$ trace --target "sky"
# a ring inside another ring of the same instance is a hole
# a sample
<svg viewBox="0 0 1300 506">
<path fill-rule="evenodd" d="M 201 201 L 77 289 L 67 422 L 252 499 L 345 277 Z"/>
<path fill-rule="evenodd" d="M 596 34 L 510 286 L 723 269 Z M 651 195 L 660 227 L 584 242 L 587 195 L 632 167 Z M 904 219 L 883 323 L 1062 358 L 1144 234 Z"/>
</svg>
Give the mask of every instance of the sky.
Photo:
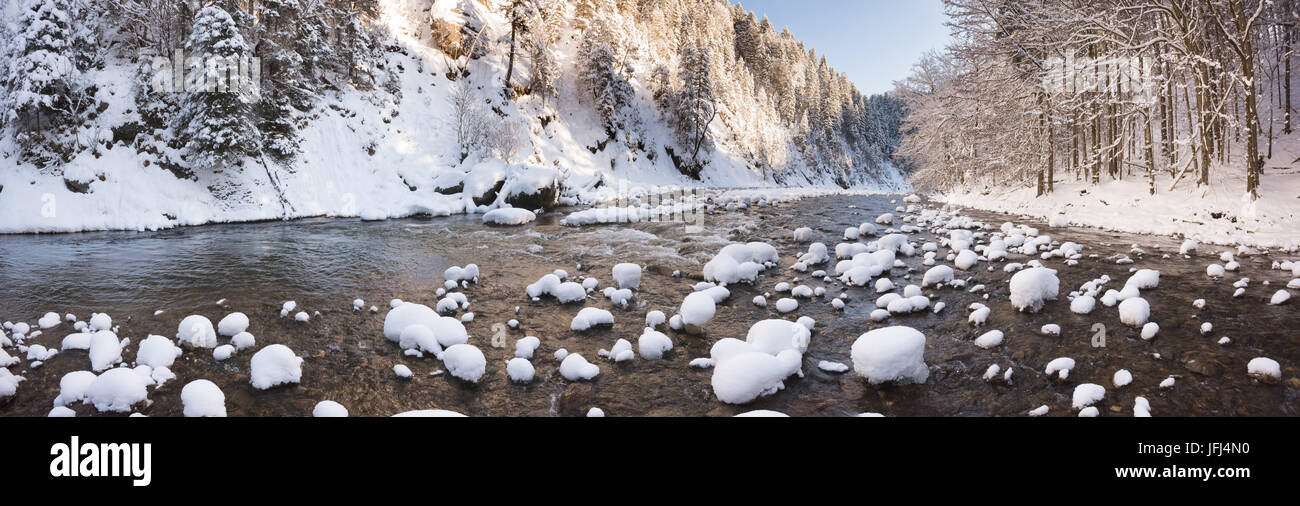
<svg viewBox="0 0 1300 506">
<path fill-rule="evenodd" d="M 948 40 L 948 29 L 944 24 L 946 18 L 940 0 L 740 0 L 746 10 L 754 11 L 760 20 L 765 13 L 778 32 L 788 26 L 794 36 L 827 57 L 828 61 L 837 71 L 845 73 L 861 92 L 868 94 L 883 93 L 893 89 L 893 82 L 907 76 L 913 63 L 926 51 L 943 47 Z"/>
</svg>

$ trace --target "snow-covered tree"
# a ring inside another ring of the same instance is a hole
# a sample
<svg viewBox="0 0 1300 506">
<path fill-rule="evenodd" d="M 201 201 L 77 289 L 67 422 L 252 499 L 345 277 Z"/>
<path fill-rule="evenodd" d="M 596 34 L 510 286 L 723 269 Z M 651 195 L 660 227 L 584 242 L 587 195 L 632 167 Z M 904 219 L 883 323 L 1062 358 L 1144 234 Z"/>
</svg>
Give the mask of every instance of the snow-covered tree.
<svg viewBox="0 0 1300 506">
<path fill-rule="evenodd" d="M 237 164 L 246 156 L 257 153 L 260 147 L 253 108 L 257 84 L 230 67 L 250 55 L 250 51 L 233 20 L 226 11 L 216 6 L 209 6 L 198 12 L 185 50 L 188 54 L 201 60 L 201 67 L 187 69 L 187 92 L 181 114 L 181 137 L 184 141 L 187 159 L 203 167 L 217 169 Z"/>
<path fill-rule="evenodd" d="M 717 99 L 715 95 L 713 80 L 710 73 L 710 57 L 708 49 L 698 44 L 684 44 L 681 49 L 681 55 L 679 61 L 678 78 L 682 85 L 675 102 L 676 109 L 674 119 L 679 137 L 679 141 L 690 157 L 691 175 L 697 178 L 702 167 L 699 155 L 711 139 L 709 125 L 717 115 Z"/>
</svg>

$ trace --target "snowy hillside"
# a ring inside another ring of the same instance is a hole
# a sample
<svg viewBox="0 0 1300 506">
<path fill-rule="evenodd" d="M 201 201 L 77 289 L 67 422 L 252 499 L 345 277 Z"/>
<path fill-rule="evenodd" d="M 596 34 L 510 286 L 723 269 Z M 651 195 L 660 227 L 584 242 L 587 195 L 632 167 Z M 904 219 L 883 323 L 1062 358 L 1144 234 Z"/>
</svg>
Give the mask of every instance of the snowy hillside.
<svg viewBox="0 0 1300 506">
<path fill-rule="evenodd" d="M 663 2 L 411 0 L 374 1 L 372 11 L 326 11 L 351 22 L 319 43 L 336 45 L 328 56 L 311 56 L 311 23 L 273 23 L 290 15 L 306 18 L 310 6 L 338 3 L 290 0 L 262 2 L 255 18 L 231 1 L 198 12 L 164 2 L 177 19 L 196 19 L 177 34 L 139 34 L 134 16 L 160 4 L 149 0 L 23 0 L 5 10 L 5 68 L 49 64 L 54 76 L 35 84 L 12 77 L 0 98 L 6 114 L 0 150 L 0 232 L 153 229 L 206 223 L 326 215 L 379 219 L 420 214 L 447 215 L 513 205 L 530 208 L 608 198 L 613 191 L 664 186 L 750 187 L 781 186 L 902 190 L 904 176 L 892 163 L 900 108 L 887 97 L 865 97 L 797 41 L 725 2 L 708 0 Z M 188 48 L 186 54 L 221 54 L 261 57 L 260 95 L 246 103 L 216 104 L 218 93 L 161 93 L 149 87 L 157 77 L 155 56 L 170 58 L 171 46 Z M 67 35 L 68 44 L 42 53 L 33 50 L 38 29 Z M 40 54 L 74 54 L 79 44 L 110 49 L 84 52 L 84 64 L 39 61 Z M 97 20 L 84 15 L 106 2 L 125 7 Z M 754 45 L 774 58 L 750 65 L 743 56 Z M 368 45 L 348 54 L 347 31 Z M 26 101 L 20 90 L 34 90 L 54 99 Z M 602 55 L 612 58 L 614 70 L 591 64 Z M 761 85 L 778 73 L 791 83 Z M 91 106 L 59 108 L 47 104 L 83 103 Z"/>
</svg>

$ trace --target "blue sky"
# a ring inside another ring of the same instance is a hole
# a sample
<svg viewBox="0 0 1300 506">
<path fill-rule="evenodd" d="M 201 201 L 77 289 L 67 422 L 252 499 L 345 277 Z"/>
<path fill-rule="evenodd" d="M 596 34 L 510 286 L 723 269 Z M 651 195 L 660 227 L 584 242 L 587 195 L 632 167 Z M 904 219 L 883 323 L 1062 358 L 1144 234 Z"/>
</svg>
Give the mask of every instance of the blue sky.
<svg viewBox="0 0 1300 506">
<path fill-rule="evenodd" d="M 830 64 L 838 71 L 846 73 L 863 94 L 881 93 L 892 90 L 892 82 L 906 77 L 912 65 L 924 51 L 942 48 L 948 39 L 948 28 L 943 24 L 946 20 L 940 0 L 741 0 L 744 9 L 755 12 L 760 19 L 765 13 L 777 31 L 787 26 L 797 38 L 827 57 Z"/>
</svg>

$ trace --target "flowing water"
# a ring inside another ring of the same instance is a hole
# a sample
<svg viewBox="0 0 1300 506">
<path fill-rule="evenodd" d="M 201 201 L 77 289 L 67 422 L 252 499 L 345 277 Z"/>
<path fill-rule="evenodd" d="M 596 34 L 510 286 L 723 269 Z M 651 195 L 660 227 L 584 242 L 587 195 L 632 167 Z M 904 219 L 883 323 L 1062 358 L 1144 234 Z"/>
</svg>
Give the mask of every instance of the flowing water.
<svg viewBox="0 0 1300 506">
<path fill-rule="evenodd" d="M 1073 241 L 1086 246 L 1079 266 L 1066 267 L 1059 258 L 1043 262 L 1059 271 L 1062 296 L 1039 313 L 1019 313 L 1007 302 L 1009 274 L 984 262 L 960 276 L 987 287 L 987 295 L 949 288 L 925 291 L 947 308 L 871 322 L 875 290 L 827 282 L 787 269 L 808 244 L 791 241 L 792 228 L 813 226 L 815 238 L 833 248 L 844 229 L 894 210 L 898 196 L 830 196 L 707 215 L 702 230 L 678 222 L 564 227 L 555 213 L 523 227 L 488 227 L 475 216 L 369 222 L 329 219 L 200 226 L 162 231 L 0 236 L 0 320 L 35 322 L 44 312 L 72 313 L 86 321 L 92 311 L 109 313 L 131 343 L 123 357 L 132 362 L 137 342 L 152 333 L 174 338 L 180 319 L 200 313 L 215 322 L 233 310 L 248 314 L 258 347 L 283 343 L 305 359 L 301 384 L 260 391 L 249 385 L 249 349 L 218 363 L 208 350 L 187 350 L 172 367 L 178 378 L 150 391 L 150 403 L 137 410 L 152 417 L 181 415 L 180 388 L 191 380 L 206 378 L 223 388 L 229 415 L 306 416 L 321 399 L 341 402 L 353 415 L 384 416 L 407 410 L 439 408 L 486 416 L 577 416 L 596 406 L 611 416 L 718 416 L 768 408 L 799 416 L 833 416 L 872 412 L 895 416 L 1016 416 L 1045 403 L 1053 416 L 1071 415 L 1070 398 L 1075 385 L 1090 381 L 1107 387 L 1102 415 L 1130 416 L 1135 396 L 1146 396 L 1156 416 L 1300 415 L 1295 366 L 1300 362 L 1300 314 L 1293 303 L 1272 307 L 1267 299 L 1291 277 L 1269 266 L 1278 256 L 1240 256 L 1241 270 L 1216 282 L 1204 272 L 1222 248 L 1203 246 L 1201 256 L 1183 259 L 1175 239 L 1076 228 L 1054 229 L 1033 220 L 977 211 L 963 213 L 995 226 L 1007 221 L 1030 224 L 1057 241 Z M 735 286 L 702 337 L 664 329 L 675 344 L 664 360 L 615 363 L 596 356 L 621 337 L 636 342 L 648 310 L 672 313 L 716 250 L 733 241 L 768 241 L 781 251 L 781 266 L 761 273 L 755 286 Z M 762 319 L 810 316 L 817 321 L 801 377 L 787 379 L 784 390 L 741 407 L 720 403 L 710 389 L 711 370 L 687 366 L 721 337 L 743 338 L 750 325 Z M 479 264 L 481 281 L 465 290 L 476 318 L 467 324 L 471 340 L 488 358 L 487 374 L 475 385 L 448 376 L 437 359 L 407 357 L 381 333 L 390 298 L 433 305 L 447 266 Z M 821 359 L 850 364 L 850 346 L 863 332 L 886 325 L 908 325 L 926 333 L 930 379 L 921 385 L 869 385 L 852 373 L 827 373 L 816 368 Z M 584 304 L 612 310 L 616 324 L 577 334 L 568 325 L 583 304 L 528 300 L 523 287 L 556 268 L 611 284 L 610 268 L 621 261 L 645 265 L 641 289 L 628 309 L 616 308 L 596 291 Z M 1108 288 L 1121 288 L 1131 268 L 1159 269 L 1160 287 L 1143 293 L 1161 330 L 1153 341 L 1138 339 L 1137 330 L 1120 324 L 1116 309 L 1100 305 L 1089 316 L 1070 313 L 1064 294 L 1105 273 L 1113 279 Z M 26 361 L 10 369 L 27 378 L 12 397 L 0 400 L 0 415 L 43 416 L 49 411 L 63 373 L 90 368 L 86 351 L 66 351 L 33 370 Z M 785 316 L 751 304 L 751 298 L 793 279 L 828 291 Z M 539 336 L 534 383 L 512 384 L 504 372 L 517 338 Z M 579 353 L 602 369 L 593 381 L 571 382 L 561 378 L 553 353 L 560 348 Z M 1285 381 L 1265 385 L 1247 376 L 1246 362 L 1261 355 L 1281 362 Z M 1046 362 L 1064 355 L 1078 361 L 1067 382 L 1045 376 Z M 921 255 L 891 273 L 896 285 L 919 284 Z M 65 322 L 26 342 L 54 347 L 73 329 Z M 1006 332 L 1004 344 L 989 351 L 976 347 L 970 340 L 993 328 Z M 980 376 L 990 364 L 1015 368 L 1011 384 L 985 382 Z M 980 301 L 993 309 L 986 326 L 970 326 L 965 306 Z M 278 315 L 287 299 L 314 316 L 306 323 Z M 1117 265 L 1111 255 L 1126 254 L 1135 243 L 1147 251 L 1131 265 Z M 1131 370 L 1134 383 L 1116 390 L 1110 383 L 1114 371 Z M 1108 328 L 1105 348 L 1091 345 L 1095 322 Z M 1233 299 L 1232 281 L 1243 276 L 1253 279 L 1243 296 Z M 1048 322 L 1062 326 L 1060 337 L 1042 336 L 1037 330 Z M 845 311 L 832 310 L 829 299 L 848 291 Z M 356 297 L 380 308 L 377 313 L 351 309 Z M 400 380 L 391 368 L 406 363 L 415 376 Z M 494 347 L 492 336 L 505 331 L 505 347 Z M 76 404 L 78 415 L 94 415 L 94 407 Z M 912 241 L 938 240 L 932 233 L 916 233 Z M 1197 329 L 1206 320 L 1215 326 L 1207 337 Z M 1173 375 L 1176 386 L 1163 390 L 1157 384 Z M 1205 310 L 1191 307 L 1197 297 L 1208 300 Z M 509 319 L 518 319 L 520 328 L 502 330 Z M 1028 261 L 1012 253 L 1008 262 Z"/>
</svg>

